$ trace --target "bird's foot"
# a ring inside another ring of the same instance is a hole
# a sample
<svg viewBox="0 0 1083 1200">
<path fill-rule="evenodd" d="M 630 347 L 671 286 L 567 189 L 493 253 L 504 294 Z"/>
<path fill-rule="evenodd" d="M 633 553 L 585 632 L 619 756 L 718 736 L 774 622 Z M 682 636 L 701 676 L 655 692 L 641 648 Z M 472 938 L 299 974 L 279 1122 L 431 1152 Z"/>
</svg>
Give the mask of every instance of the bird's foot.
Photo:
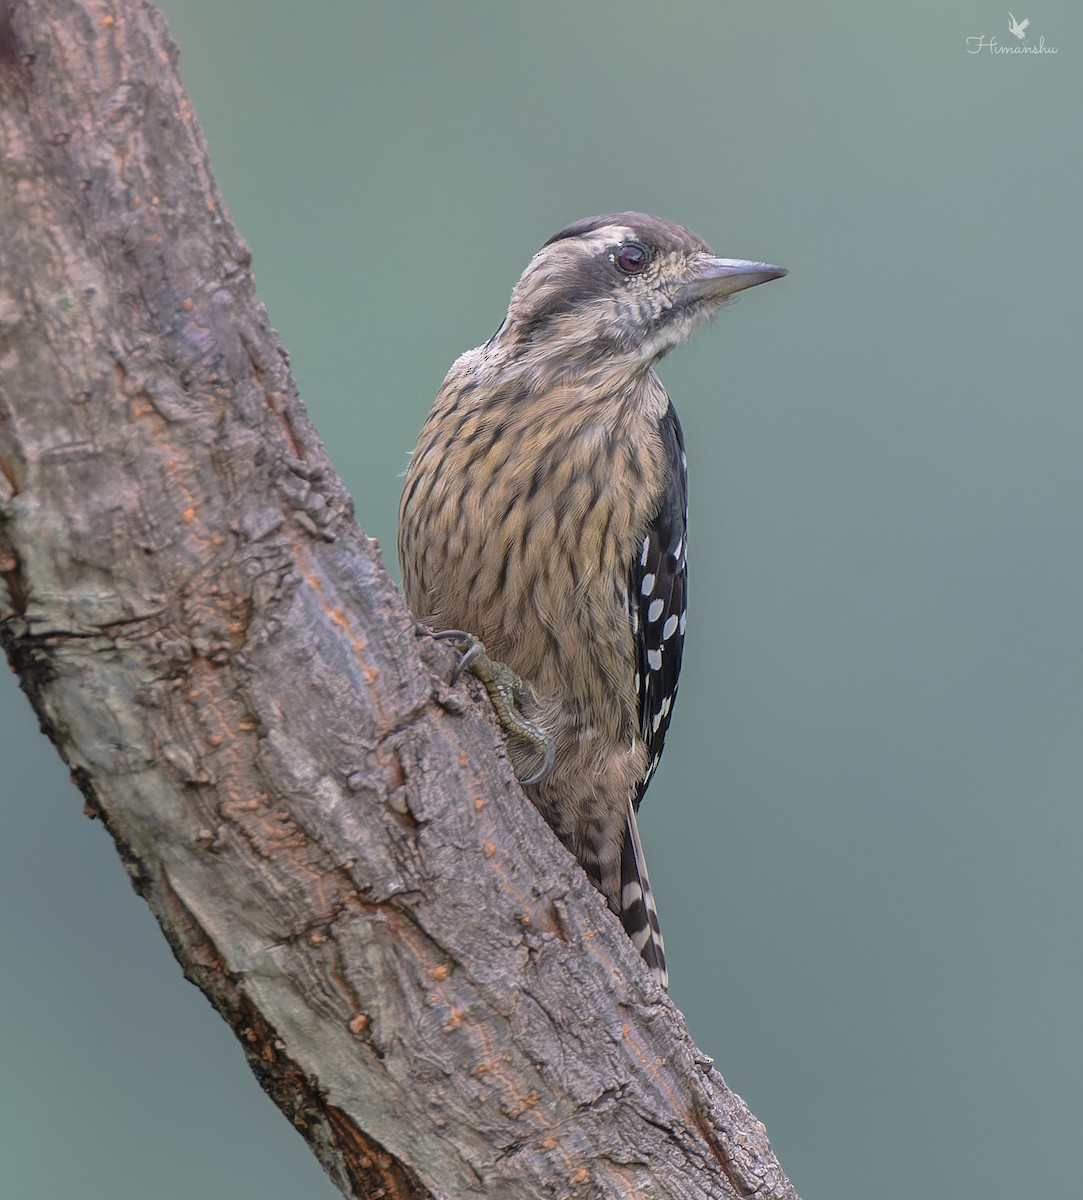
<svg viewBox="0 0 1083 1200">
<path fill-rule="evenodd" d="M 533 694 L 528 684 L 505 664 L 489 657 L 483 642 L 474 635 L 458 630 L 437 631 L 433 636 L 438 639 L 455 641 L 462 654 L 450 680 L 453 686 L 464 670 L 469 670 L 485 687 L 499 721 L 505 732 L 528 743 L 542 759 L 540 766 L 527 778 L 519 778 L 524 787 L 542 782 L 552 769 L 555 756 L 555 744 L 553 736 L 541 726 L 524 716 L 524 709 L 533 699 Z"/>
</svg>

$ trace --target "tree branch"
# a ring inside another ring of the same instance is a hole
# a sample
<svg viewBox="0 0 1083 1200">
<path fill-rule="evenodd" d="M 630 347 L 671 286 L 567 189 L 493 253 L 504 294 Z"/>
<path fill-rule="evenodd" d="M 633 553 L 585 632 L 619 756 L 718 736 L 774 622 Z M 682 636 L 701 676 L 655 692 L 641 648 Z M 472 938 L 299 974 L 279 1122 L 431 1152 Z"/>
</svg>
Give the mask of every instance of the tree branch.
<svg viewBox="0 0 1083 1200">
<path fill-rule="evenodd" d="M 140 0 L 39 0 L 4 12 L 0 78 L 0 636 L 33 706 L 164 930 L 182 967 L 234 1029 L 261 1084 L 304 1136 L 345 1197 L 795 1197 L 758 1123 L 699 1052 L 605 905 L 517 788 L 486 706 L 446 685 L 453 656 L 416 632 L 305 415 L 209 168 L 204 139 L 176 74 L 176 50 L 157 11 Z"/>
</svg>

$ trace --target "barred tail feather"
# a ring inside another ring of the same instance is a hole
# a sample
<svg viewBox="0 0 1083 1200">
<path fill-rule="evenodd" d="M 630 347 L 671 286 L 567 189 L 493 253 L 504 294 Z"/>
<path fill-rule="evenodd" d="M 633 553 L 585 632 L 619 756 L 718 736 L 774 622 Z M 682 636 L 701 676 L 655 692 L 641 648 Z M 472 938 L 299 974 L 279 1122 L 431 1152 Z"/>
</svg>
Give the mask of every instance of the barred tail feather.
<svg viewBox="0 0 1083 1200">
<path fill-rule="evenodd" d="M 621 920 L 627 933 L 663 988 L 668 990 L 668 973 L 666 967 L 663 939 L 647 872 L 645 859 L 633 805 L 629 801 L 621 864 Z"/>
</svg>

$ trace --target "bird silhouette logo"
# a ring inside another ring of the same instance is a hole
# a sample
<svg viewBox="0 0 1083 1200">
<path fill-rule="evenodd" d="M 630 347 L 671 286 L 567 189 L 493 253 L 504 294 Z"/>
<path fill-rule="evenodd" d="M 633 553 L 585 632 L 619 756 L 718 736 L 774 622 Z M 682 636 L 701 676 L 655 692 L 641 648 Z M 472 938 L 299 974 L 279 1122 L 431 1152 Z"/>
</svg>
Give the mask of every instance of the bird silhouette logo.
<svg viewBox="0 0 1083 1200">
<path fill-rule="evenodd" d="M 1014 15 L 1009 12 L 1010 23 L 1009 30 L 1017 39 L 1022 40 L 1026 38 L 1026 30 L 1030 23 L 1030 19 L 1025 19 L 1021 22 L 1016 21 Z"/>
</svg>

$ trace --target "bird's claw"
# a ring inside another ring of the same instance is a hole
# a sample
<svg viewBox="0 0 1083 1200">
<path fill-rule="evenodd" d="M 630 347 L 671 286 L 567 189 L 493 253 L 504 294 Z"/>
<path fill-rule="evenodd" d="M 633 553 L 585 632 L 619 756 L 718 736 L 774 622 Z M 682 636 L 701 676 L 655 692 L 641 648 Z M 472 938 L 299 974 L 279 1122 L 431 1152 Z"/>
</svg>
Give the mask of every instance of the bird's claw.
<svg viewBox="0 0 1083 1200">
<path fill-rule="evenodd" d="M 434 633 L 435 639 L 456 641 L 462 654 L 449 680 L 453 686 L 465 670 L 469 670 L 485 687 L 502 728 L 532 746 L 543 757 L 540 766 L 528 778 L 520 778 L 521 785 L 532 786 L 543 781 L 551 771 L 555 760 L 555 741 L 549 732 L 523 715 L 523 708 L 534 698 L 530 687 L 505 664 L 490 658 L 482 641 L 472 634 L 458 630 L 447 630 Z"/>
</svg>

